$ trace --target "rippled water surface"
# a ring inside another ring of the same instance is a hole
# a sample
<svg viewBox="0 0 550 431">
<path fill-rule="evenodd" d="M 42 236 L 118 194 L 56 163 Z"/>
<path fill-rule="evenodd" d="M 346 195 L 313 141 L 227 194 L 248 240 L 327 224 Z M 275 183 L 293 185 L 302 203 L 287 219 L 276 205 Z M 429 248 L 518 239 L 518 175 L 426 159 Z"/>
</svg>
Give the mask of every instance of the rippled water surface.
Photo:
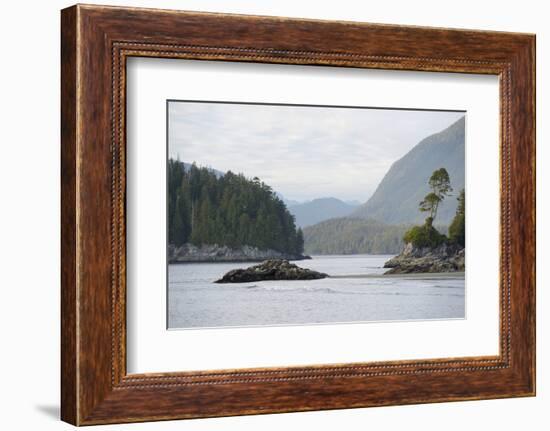
<svg viewBox="0 0 550 431">
<path fill-rule="evenodd" d="M 379 255 L 354 255 L 350 256 L 313 256 L 312 260 L 294 262 L 301 266 L 327 273 L 336 277 L 318 280 L 302 281 L 270 281 L 236 284 L 218 284 L 212 283 L 231 269 L 248 267 L 254 263 L 196 263 L 169 265 L 168 308 L 168 324 L 169 328 L 310 324 L 391 320 L 465 318 L 465 286 L 463 273 L 439 278 L 418 276 L 383 277 L 383 263 L 391 257 Z"/>
</svg>

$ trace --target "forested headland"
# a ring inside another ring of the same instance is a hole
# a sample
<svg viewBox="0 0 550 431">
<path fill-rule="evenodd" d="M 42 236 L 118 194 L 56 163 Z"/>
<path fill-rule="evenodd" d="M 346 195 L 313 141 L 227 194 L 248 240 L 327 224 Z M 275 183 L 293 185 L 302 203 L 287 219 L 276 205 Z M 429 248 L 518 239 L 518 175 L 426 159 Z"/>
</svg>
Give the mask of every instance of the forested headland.
<svg viewBox="0 0 550 431">
<path fill-rule="evenodd" d="M 168 164 L 168 237 L 170 246 L 179 247 L 189 243 L 197 247 L 214 244 L 231 248 L 254 247 L 260 250 L 273 250 L 283 254 L 302 255 L 304 248 L 304 240 L 302 230 L 296 227 L 294 219 L 283 202 L 269 186 L 257 178 L 250 179 L 241 174 L 236 174 L 229 171 L 223 174 L 208 168 L 185 164 L 177 160 L 169 159 Z"/>
</svg>

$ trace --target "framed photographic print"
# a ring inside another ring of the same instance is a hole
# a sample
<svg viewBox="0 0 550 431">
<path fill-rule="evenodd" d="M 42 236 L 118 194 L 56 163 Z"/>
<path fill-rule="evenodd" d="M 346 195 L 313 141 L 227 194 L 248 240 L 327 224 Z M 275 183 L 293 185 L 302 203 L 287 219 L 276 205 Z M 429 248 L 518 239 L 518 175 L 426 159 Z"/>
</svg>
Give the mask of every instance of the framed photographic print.
<svg viewBox="0 0 550 431">
<path fill-rule="evenodd" d="M 465 318 L 464 272 L 465 218 L 465 112 L 308 105 L 294 105 L 168 100 L 168 211 L 168 329 L 331 323 L 423 319 Z M 412 237 L 411 250 L 391 260 L 404 249 L 404 238 Z M 246 262 L 264 262 L 257 266 L 240 270 Z M 449 230 L 448 240 L 439 232 Z"/>
<path fill-rule="evenodd" d="M 81 5 L 62 10 L 62 420 L 81 425 L 527 396 L 535 395 L 535 39 L 534 35 L 157 10 Z"/>
</svg>

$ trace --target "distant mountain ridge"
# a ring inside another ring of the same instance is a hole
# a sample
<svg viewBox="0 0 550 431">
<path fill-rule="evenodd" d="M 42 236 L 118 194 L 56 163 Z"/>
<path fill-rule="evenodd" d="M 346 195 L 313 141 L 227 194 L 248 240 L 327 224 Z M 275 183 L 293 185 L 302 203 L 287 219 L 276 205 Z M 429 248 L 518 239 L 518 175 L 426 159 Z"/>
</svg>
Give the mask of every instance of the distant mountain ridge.
<svg viewBox="0 0 550 431">
<path fill-rule="evenodd" d="M 436 223 L 446 225 L 450 223 L 455 214 L 457 206 L 457 197 L 460 190 L 465 187 L 465 116 L 447 128 L 424 139 L 400 159 L 395 162 L 386 174 L 369 200 L 352 213 L 351 217 L 377 220 L 388 224 L 421 223 L 427 216 L 419 211 L 419 203 L 429 191 L 428 180 L 434 170 L 443 167 L 447 169 L 450 177 L 453 193 L 443 201 L 438 211 Z"/>
<path fill-rule="evenodd" d="M 300 203 L 288 206 L 288 210 L 295 216 L 296 225 L 300 227 L 310 226 L 331 218 L 344 217 L 352 213 L 358 206 L 343 201 L 333 197 L 328 197 L 326 198 L 319 198 L 308 202 Z"/>
</svg>

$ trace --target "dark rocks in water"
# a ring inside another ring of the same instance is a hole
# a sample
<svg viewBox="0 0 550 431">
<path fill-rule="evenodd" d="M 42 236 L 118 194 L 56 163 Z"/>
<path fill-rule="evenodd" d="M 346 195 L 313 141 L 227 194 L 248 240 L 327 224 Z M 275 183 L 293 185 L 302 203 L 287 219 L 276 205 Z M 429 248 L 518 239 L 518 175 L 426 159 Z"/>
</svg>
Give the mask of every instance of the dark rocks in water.
<svg viewBox="0 0 550 431">
<path fill-rule="evenodd" d="M 287 260 L 279 259 L 273 259 L 264 261 L 260 264 L 244 269 L 237 269 L 229 271 L 220 279 L 215 283 L 242 283 L 269 280 L 310 280 L 326 278 L 327 274 L 304 268 L 301 268 L 296 265 L 291 263 Z"/>
<path fill-rule="evenodd" d="M 278 259 L 297 260 L 312 259 L 308 256 L 299 254 L 290 254 L 268 249 L 263 250 L 256 247 L 246 245 L 233 248 L 225 245 L 209 244 L 205 244 L 197 246 L 187 243 L 179 247 L 173 245 L 169 245 L 168 250 L 168 263 L 212 262 L 261 262 L 270 259 Z"/>
<path fill-rule="evenodd" d="M 412 243 L 408 243 L 400 254 L 387 261 L 384 265 L 384 268 L 391 268 L 385 274 L 424 273 L 465 272 L 465 249 L 458 244 L 444 243 L 435 248 L 418 248 L 413 246 Z"/>
</svg>

